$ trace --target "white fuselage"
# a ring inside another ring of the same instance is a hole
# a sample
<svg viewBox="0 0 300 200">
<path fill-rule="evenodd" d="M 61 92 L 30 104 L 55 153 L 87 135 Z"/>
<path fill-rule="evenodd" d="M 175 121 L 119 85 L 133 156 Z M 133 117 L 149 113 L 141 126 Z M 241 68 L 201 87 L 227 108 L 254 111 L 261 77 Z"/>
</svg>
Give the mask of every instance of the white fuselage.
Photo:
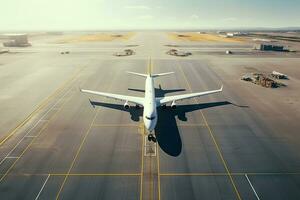
<svg viewBox="0 0 300 200">
<path fill-rule="evenodd" d="M 157 123 L 157 117 L 156 103 L 155 94 L 154 81 L 153 79 L 149 74 L 146 79 L 145 90 L 145 101 L 144 106 L 143 119 L 145 127 L 148 131 L 152 132 L 154 129 Z"/>
</svg>

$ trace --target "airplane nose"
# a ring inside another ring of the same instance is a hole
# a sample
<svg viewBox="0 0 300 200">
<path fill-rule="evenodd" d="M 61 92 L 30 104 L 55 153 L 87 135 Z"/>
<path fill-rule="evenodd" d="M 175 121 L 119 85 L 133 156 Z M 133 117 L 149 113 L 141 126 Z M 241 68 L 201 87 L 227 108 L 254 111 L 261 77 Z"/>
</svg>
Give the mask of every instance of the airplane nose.
<svg viewBox="0 0 300 200">
<path fill-rule="evenodd" d="M 151 126 L 152 125 L 148 122 L 143 123 L 145 124 L 145 128 L 148 130 L 149 130 Z"/>
<path fill-rule="evenodd" d="M 147 121 L 144 122 L 145 127 L 149 132 L 150 130 L 150 132 L 154 130 L 153 124 L 147 120 Z"/>
</svg>

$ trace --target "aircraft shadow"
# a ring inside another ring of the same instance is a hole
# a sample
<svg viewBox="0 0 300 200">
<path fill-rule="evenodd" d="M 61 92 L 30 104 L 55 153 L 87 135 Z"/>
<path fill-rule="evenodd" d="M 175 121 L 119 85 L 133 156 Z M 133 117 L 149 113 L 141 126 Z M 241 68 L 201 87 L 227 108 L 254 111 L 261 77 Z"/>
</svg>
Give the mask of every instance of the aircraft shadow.
<svg viewBox="0 0 300 200">
<path fill-rule="evenodd" d="M 179 130 L 176 121 L 176 117 L 181 121 L 189 121 L 185 114 L 187 113 L 212 107 L 222 106 L 231 104 L 233 104 L 227 101 L 222 101 L 218 102 L 214 102 L 197 104 L 183 105 L 177 105 L 176 109 L 172 109 L 169 105 L 165 108 L 160 107 L 157 109 L 158 115 L 158 121 L 155 130 L 156 137 L 159 145 L 162 150 L 167 154 L 171 156 L 175 157 L 179 156 L 182 150 L 182 142 Z"/>
<path fill-rule="evenodd" d="M 137 122 L 139 121 L 141 116 L 142 116 L 143 110 L 142 108 L 136 109 L 138 108 L 130 106 L 128 109 L 125 109 L 123 105 L 118 104 L 106 103 L 102 102 L 98 102 L 90 100 L 90 103 L 93 107 L 98 106 L 104 107 L 112 109 L 126 112 L 130 113 L 131 119 L 132 120 Z"/>
</svg>

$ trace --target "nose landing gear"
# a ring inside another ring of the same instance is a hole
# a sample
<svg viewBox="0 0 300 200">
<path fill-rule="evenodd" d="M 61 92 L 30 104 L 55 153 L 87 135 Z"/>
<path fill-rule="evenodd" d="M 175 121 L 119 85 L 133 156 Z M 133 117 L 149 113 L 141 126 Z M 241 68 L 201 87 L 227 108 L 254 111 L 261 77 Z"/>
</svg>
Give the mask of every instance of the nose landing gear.
<svg viewBox="0 0 300 200">
<path fill-rule="evenodd" d="M 153 141 L 155 144 L 157 141 L 156 137 L 152 134 L 149 134 L 148 137 L 148 141 Z"/>
</svg>

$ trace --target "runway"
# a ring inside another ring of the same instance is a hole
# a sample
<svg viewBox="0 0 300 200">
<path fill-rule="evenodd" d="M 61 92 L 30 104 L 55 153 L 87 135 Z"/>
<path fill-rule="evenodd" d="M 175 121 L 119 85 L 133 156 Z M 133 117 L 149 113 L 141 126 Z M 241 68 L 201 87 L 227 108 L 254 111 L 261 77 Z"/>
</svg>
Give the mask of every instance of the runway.
<svg viewBox="0 0 300 200">
<path fill-rule="evenodd" d="M 289 128 L 282 123 L 297 123 L 291 119 L 284 122 L 271 125 L 269 119 L 264 119 L 242 94 L 243 84 L 236 88 L 232 86 L 234 80 L 222 75 L 210 57 L 192 57 L 185 59 L 164 55 L 166 36 L 162 33 L 150 33 L 138 33 L 133 42 L 142 45 L 136 48 L 137 55 L 132 57 L 116 58 L 109 55 L 92 56 L 85 53 L 81 58 L 78 53 L 67 59 L 73 64 L 76 60 L 85 64 L 73 66 L 72 72 L 68 72 L 64 81 L 49 93 L 51 97 L 40 107 L 20 126 L 16 128 L 12 136 L 3 142 L 0 149 L 0 199 L 182 199 L 236 199 L 240 200 L 257 199 L 300 199 L 300 188 L 299 137 L 295 128 L 300 128 L 297 124 Z M 129 110 L 124 110 L 122 102 L 80 93 L 79 88 L 130 95 L 143 96 L 142 92 L 135 91 L 132 89 L 144 89 L 144 78 L 127 75 L 126 71 L 146 73 L 150 56 L 153 62 L 152 73 L 175 71 L 174 75 L 155 79 L 157 96 L 171 95 L 184 93 L 217 89 L 223 84 L 225 90 L 219 94 L 179 102 L 176 110 L 158 108 L 158 123 L 155 132 L 158 140 L 157 144 L 149 143 L 144 139 L 146 135 L 141 116 L 143 109 L 136 109 L 133 104 Z M 276 111 L 270 110 L 270 115 Z"/>
</svg>

